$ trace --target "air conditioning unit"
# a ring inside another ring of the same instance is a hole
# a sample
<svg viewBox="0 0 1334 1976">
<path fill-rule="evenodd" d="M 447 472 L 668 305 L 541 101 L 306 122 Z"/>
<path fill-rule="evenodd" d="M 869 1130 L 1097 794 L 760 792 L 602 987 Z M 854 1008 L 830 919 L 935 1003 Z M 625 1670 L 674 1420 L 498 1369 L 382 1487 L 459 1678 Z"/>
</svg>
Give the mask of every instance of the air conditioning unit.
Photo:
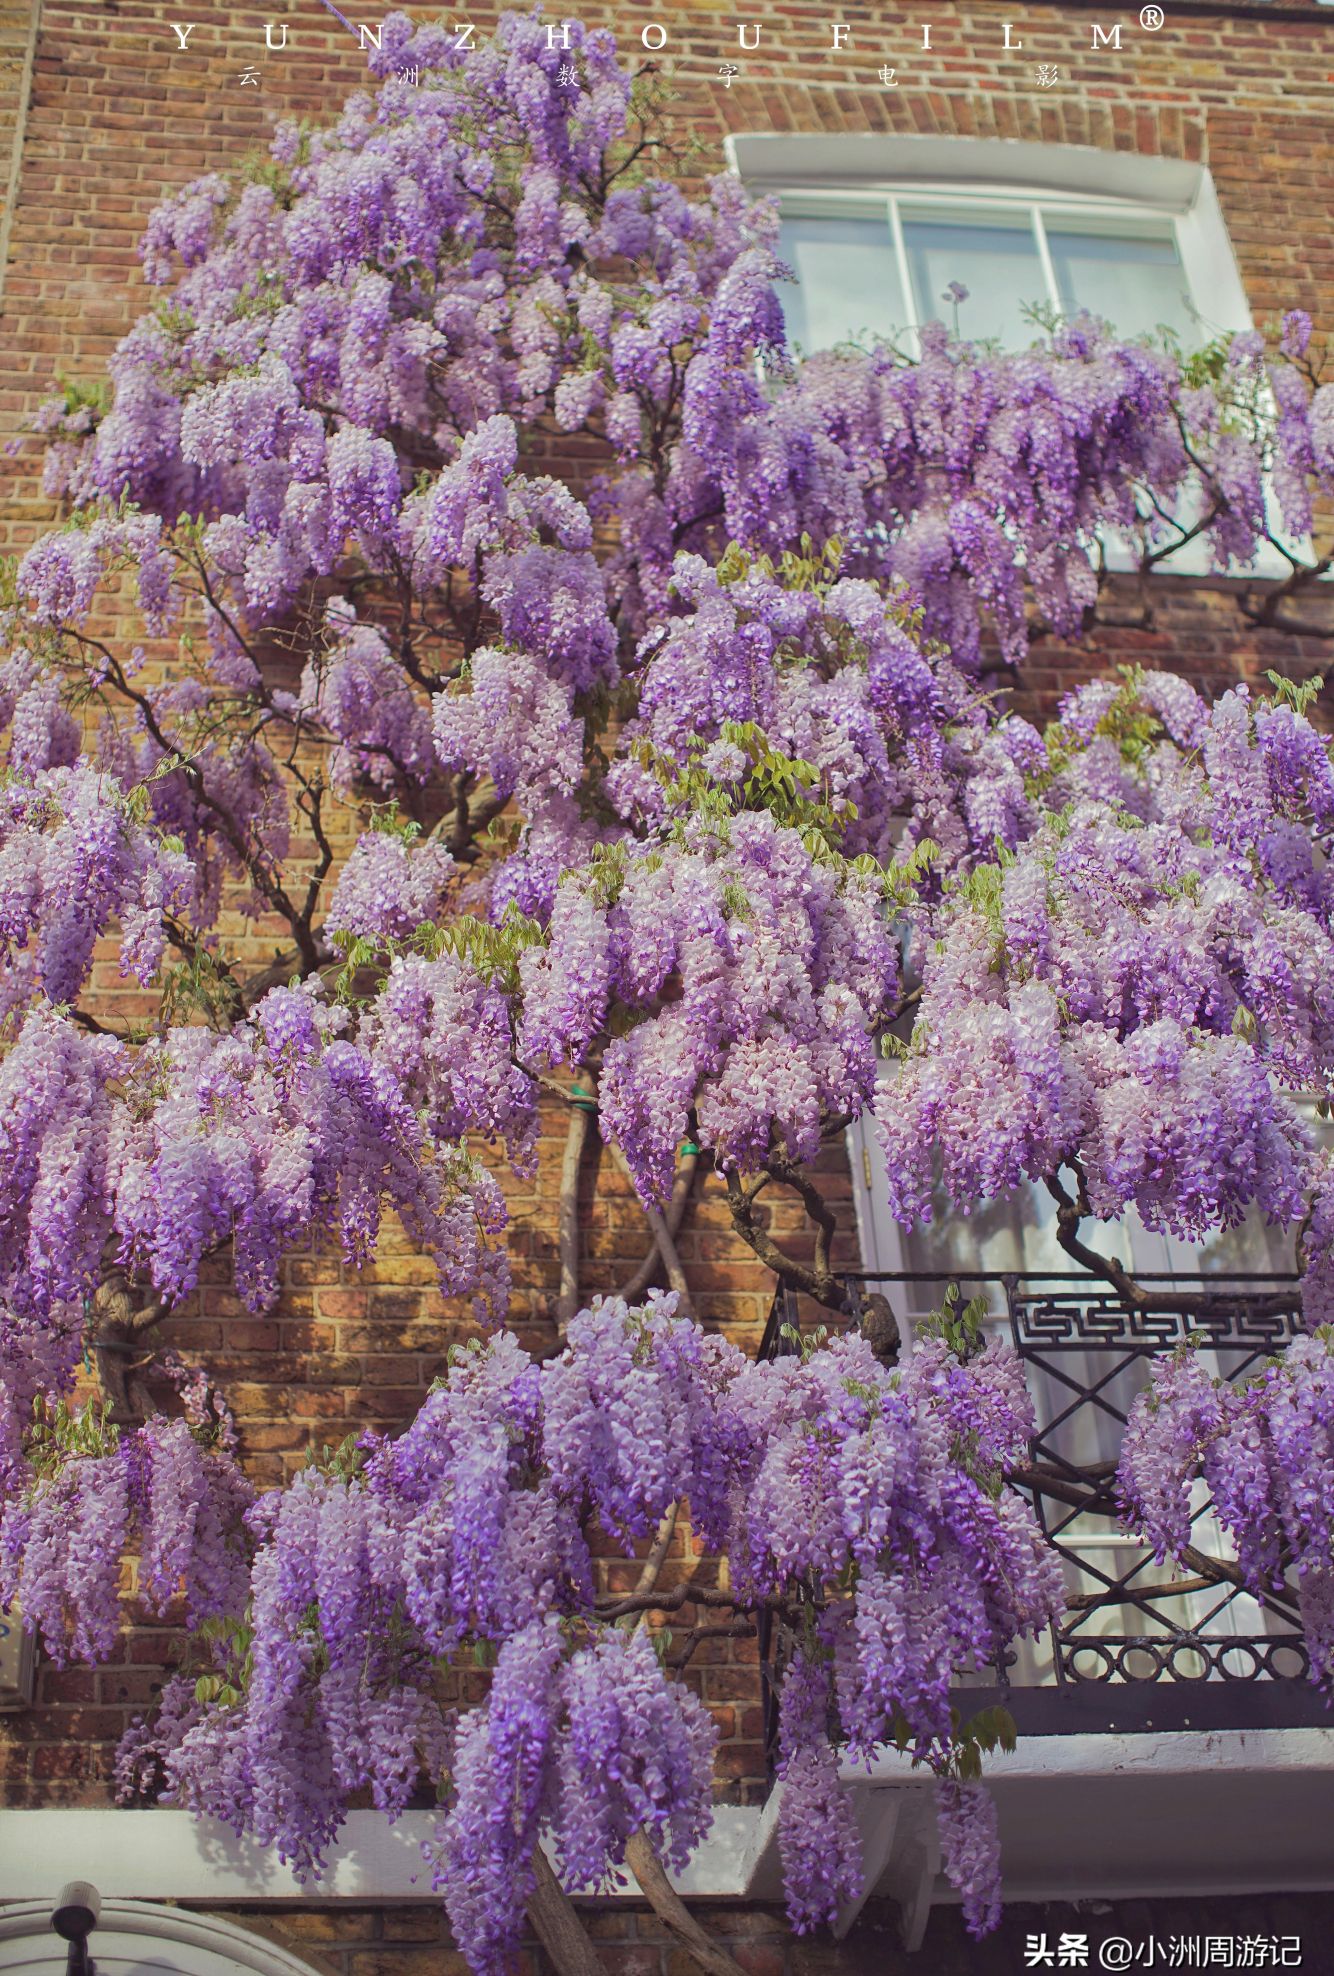
<svg viewBox="0 0 1334 1976">
<path fill-rule="evenodd" d="M 21 1709 L 30 1706 L 34 1697 L 36 1653 L 34 1636 L 24 1629 L 16 1612 L 0 1608 L 0 1711 Z"/>
</svg>

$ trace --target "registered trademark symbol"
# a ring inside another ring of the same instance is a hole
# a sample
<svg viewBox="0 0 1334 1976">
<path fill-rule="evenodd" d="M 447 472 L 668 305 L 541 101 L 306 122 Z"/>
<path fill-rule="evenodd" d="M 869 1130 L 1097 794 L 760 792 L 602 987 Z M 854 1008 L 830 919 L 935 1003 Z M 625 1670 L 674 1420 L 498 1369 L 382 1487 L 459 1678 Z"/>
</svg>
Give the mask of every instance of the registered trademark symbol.
<svg viewBox="0 0 1334 1976">
<path fill-rule="evenodd" d="M 1161 29 L 1165 23 L 1165 14 L 1162 7 L 1155 5 L 1147 5 L 1141 9 L 1139 17 L 1141 27 L 1148 31 L 1155 32 Z"/>
</svg>

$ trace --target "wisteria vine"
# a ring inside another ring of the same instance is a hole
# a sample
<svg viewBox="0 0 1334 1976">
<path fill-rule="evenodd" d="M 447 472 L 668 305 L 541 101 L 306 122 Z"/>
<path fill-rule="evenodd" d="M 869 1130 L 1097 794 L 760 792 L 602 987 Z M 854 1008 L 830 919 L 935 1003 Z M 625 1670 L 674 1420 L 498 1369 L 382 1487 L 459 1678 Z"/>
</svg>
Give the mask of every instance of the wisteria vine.
<svg viewBox="0 0 1334 1976">
<path fill-rule="evenodd" d="M 1006 1724 L 951 1712 L 957 1670 L 990 1663 L 1061 1603 L 1059 1572 L 1020 1493 L 1033 1422 L 1018 1360 L 948 1314 L 903 1352 L 855 1328 L 815 1163 L 852 1120 L 873 1114 L 902 1221 L 1037 1182 L 1055 1195 L 1062 1243 L 1141 1302 L 1133 1277 L 1088 1247 L 1086 1223 L 1125 1215 L 1191 1240 L 1256 1210 L 1299 1234 L 1308 1334 L 1255 1382 L 1217 1385 L 1192 1355 L 1162 1365 L 1125 1444 L 1123 1503 L 1166 1555 L 1188 1544 L 1190 1483 L 1204 1475 L 1254 1591 L 1296 1581 L 1318 1682 L 1334 1675 L 1329 1418 L 1334 1176 L 1301 1100 L 1334 1101 L 1334 770 L 1307 681 L 1205 698 L 1169 671 L 1128 671 L 1069 693 L 1045 732 L 1013 710 L 1004 687 L 1036 636 L 1078 637 L 1103 607 L 1112 545 L 1146 575 L 1190 541 L 1223 573 L 1279 553 L 1290 575 L 1241 606 L 1255 623 L 1323 635 L 1317 531 L 1334 485 L 1334 398 L 1308 318 L 1183 353 L 1075 316 L 1005 353 L 921 325 L 914 342 L 793 357 L 785 345 L 775 211 L 723 175 L 686 196 L 648 75 L 628 71 L 610 34 L 511 14 L 480 48 L 391 15 L 364 88 L 326 129 L 281 125 L 266 159 L 174 192 L 148 223 L 143 272 L 159 293 L 94 386 L 67 385 L 35 421 L 64 518 L 5 575 L 0 608 L 0 1587 L 57 1660 L 109 1653 L 127 1583 L 154 1614 L 182 1614 L 202 1658 L 121 1750 L 120 1787 L 224 1818 L 315 1873 L 355 1792 L 397 1816 L 427 1788 L 440 1803 L 430 1869 L 472 1967 L 504 1968 L 548 1853 L 566 1889 L 600 1889 L 639 1843 L 681 1867 L 711 1821 L 715 1730 L 687 1668 L 699 1636 L 774 1618 L 788 1647 L 778 1726 L 779 1838 L 793 1926 L 822 1926 L 862 1889 L 845 1769 L 890 1742 L 937 1774 L 943 1859 L 976 1933 L 999 1916 L 995 1814 L 977 1773 Z M 169 1351 L 169 1322 L 222 1255 L 250 1312 L 276 1303 L 286 1254 L 330 1232 L 353 1267 L 372 1258 L 390 1213 L 481 1327 L 413 1418 L 254 1494 L 224 1400 Z M 512 1332 L 503 1171 L 534 1172 L 543 1093 L 571 1100 L 575 1155 L 592 1118 L 644 1203 L 662 1294 L 589 1306 L 563 1278 L 558 1337 L 541 1361 Z M 683 1148 L 722 1178 L 738 1238 L 842 1323 L 780 1361 L 753 1363 L 679 1296 Z M 598 1545 L 649 1546 L 675 1519 L 725 1568 L 620 1597 L 598 1588 Z M 812 1228 L 804 1251 L 777 1241 L 764 1196 L 795 1195 Z M 464 1655 L 489 1671 L 487 1700 L 460 1712 L 448 1688 Z M 139 1354 L 104 1401 L 79 1391 L 85 1346 L 104 1368 Z"/>
</svg>

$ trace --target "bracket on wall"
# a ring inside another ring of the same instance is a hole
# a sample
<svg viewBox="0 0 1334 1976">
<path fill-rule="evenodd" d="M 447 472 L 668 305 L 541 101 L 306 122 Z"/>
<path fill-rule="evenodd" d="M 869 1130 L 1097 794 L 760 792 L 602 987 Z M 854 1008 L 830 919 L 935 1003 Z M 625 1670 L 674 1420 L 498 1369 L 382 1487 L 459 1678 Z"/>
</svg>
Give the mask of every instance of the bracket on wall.
<svg viewBox="0 0 1334 1976">
<path fill-rule="evenodd" d="M 32 1706 L 35 1689 L 36 1650 L 34 1637 L 21 1625 L 17 1613 L 0 1608 L 0 1711 L 13 1712 Z"/>
</svg>

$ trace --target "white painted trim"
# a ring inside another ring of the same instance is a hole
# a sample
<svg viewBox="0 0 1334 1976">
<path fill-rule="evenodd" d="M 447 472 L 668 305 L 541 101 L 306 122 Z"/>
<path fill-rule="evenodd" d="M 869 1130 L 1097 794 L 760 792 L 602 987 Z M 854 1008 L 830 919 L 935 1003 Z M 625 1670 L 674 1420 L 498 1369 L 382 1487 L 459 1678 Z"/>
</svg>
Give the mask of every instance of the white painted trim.
<svg viewBox="0 0 1334 1976">
<path fill-rule="evenodd" d="M 1041 144 L 1012 140 L 902 134 L 807 134 L 764 132 L 728 135 L 724 146 L 729 168 L 758 192 L 781 190 L 795 184 L 817 185 L 824 189 L 863 187 L 880 182 L 915 186 L 994 186 L 1081 198 L 1112 198 L 1184 213 L 1196 200 L 1205 169 L 1198 164 L 1089 146 Z"/>
<path fill-rule="evenodd" d="M 53 1895 L 75 1870 L 110 1898 L 326 1903 L 432 1899 L 430 1872 L 420 1848 L 435 1830 L 435 1816 L 427 1811 L 406 1813 L 392 1825 L 384 1814 L 368 1810 L 350 1811 L 324 1877 L 303 1886 L 272 1849 L 239 1836 L 218 1820 L 197 1820 L 184 1809 L 0 1809 L 0 1902 L 30 1896 L 36 1887 Z M 720 1806 L 709 1838 L 676 1884 L 682 1893 L 695 1898 L 735 1896 L 746 1889 L 760 1816 L 759 1808 Z M 618 1892 L 635 1892 L 627 1879 Z"/>
<path fill-rule="evenodd" d="M 1096 1778 L 1106 1776 L 1177 1777 L 1212 1776 L 1221 1786 L 1224 1780 L 1253 1774 L 1277 1781 L 1282 1775 L 1334 1768 L 1334 1729 L 1318 1728 L 1194 1731 L 1176 1733 L 1104 1735 L 1084 1733 L 1022 1739 L 1014 1751 L 997 1753 L 986 1760 L 986 1777 L 990 1782 Z M 931 1789 L 930 1777 L 894 1748 L 878 1750 L 872 1765 L 841 1765 L 843 1781 Z"/>
<path fill-rule="evenodd" d="M 1212 175 L 1201 166 L 1195 197 L 1175 221 L 1178 251 L 1191 293 L 1212 328 L 1240 333 L 1254 327 L 1240 272 L 1221 209 Z"/>
<path fill-rule="evenodd" d="M 1251 1878 L 1233 1862 L 1225 1870 L 1229 1891 L 1334 1890 L 1334 1855 L 1323 1866 L 1298 1863 L 1293 1832 L 1283 1841 L 1281 1809 L 1297 1789 L 1334 1794 L 1334 1728 L 1122 1736 L 1079 1735 L 1024 1739 L 1016 1751 L 987 1760 L 1004 1826 L 1039 1789 L 1045 1801 L 1077 1802 L 1092 1818 L 1102 1791 L 1133 1787 L 1146 1815 L 1143 1859 L 1122 1860 L 1114 1884 L 1062 1871 L 1061 1854 L 1025 1865 L 1008 1887 L 1008 1898 L 1140 1897 L 1156 1892 L 1219 1892 L 1222 1884 L 1186 1864 L 1174 1879 L 1172 1853 L 1153 1832 L 1153 1799 L 1193 1792 L 1202 1807 L 1217 1801 L 1273 1808 L 1271 1853 L 1262 1854 L 1258 1825 Z M 31 1902 L 35 1888 L 48 1900 L 73 1871 L 93 1881 L 106 1899 L 325 1904 L 430 1900 L 430 1877 L 419 1848 L 435 1822 L 430 1812 L 407 1813 L 394 1825 L 372 1810 L 351 1812 L 324 1879 L 303 1887 L 270 1849 L 236 1837 L 227 1827 L 180 1810 L 0 1810 L 0 1901 Z M 904 1905 L 907 1939 L 920 1935 L 928 1902 L 952 1898 L 938 1871 L 931 1776 L 891 1749 L 869 1766 L 842 1765 L 868 1851 L 868 1891 L 888 1892 Z M 762 1807 L 718 1807 L 713 1832 L 675 1884 L 687 1898 L 774 1900 L 782 1896 L 776 1831 L 781 1786 Z M 637 1888 L 623 1875 L 607 1898 L 637 1897 Z M 851 1904 L 840 1920 L 850 1926 L 857 1910 Z"/>
</svg>

